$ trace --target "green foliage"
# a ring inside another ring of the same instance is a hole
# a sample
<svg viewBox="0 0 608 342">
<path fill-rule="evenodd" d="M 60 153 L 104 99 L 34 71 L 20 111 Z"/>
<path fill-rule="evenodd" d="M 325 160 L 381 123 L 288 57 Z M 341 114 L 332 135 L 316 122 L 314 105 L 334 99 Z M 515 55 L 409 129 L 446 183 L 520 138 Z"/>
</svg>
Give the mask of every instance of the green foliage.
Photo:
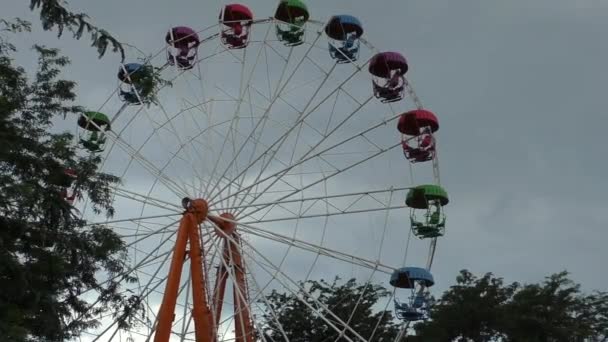
<svg viewBox="0 0 608 342">
<path fill-rule="evenodd" d="M 0 32 L 14 32 L 12 33 L 21 32 L 30 32 L 31 30 L 31 23 L 30 23 L 19 18 L 15 18 L 14 21 L 8 21 L 4 19 L 0 19 Z"/>
<path fill-rule="evenodd" d="M 58 50 L 35 45 L 34 50 L 38 57 L 38 68 L 33 73 L 15 65 L 11 55 L 15 48 L 7 41 L 7 32 L 27 31 L 29 24 L 21 21 L 12 22 L 2 21 L 0 44 L 0 290 L 0 335 L 3 341 L 63 341 L 75 337 L 84 329 L 98 326 L 98 316 L 109 311 L 117 314 L 123 328 L 134 322 L 132 315 L 142 312 L 139 298 L 121 294 L 120 281 L 136 281 L 131 277 L 123 275 L 127 269 L 125 247 L 121 239 L 109 228 L 102 226 L 88 227 L 62 195 L 64 188 L 57 180 L 62 178 L 65 168 L 73 168 L 79 174 L 73 185 L 82 194 L 86 194 L 90 205 L 97 213 L 114 214 L 109 187 L 120 182 L 117 177 L 99 172 L 100 157 L 96 156 L 78 156 L 73 137 L 70 133 L 51 134 L 52 119 L 65 115 L 74 120 L 84 110 L 75 104 L 74 82 L 60 79 L 61 69 L 69 64 L 69 60 L 59 54 Z M 104 275 L 108 282 L 101 282 Z"/>
<path fill-rule="evenodd" d="M 97 27 L 93 25 L 88 21 L 89 17 L 83 13 L 73 13 L 63 6 L 63 1 L 57 0 L 30 0 L 30 10 L 40 9 L 40 17 L 44 30 L 52 30 L 57 27 L 58 36 L 62 36 L 65 29 L 73 33 L 74 38 L 80 39 L 85 32 L 90 33 L 93 47 L 97 49 L 100 58 L 104 55 L 110 45 L 113 52 L 119 52 L 123 62 L 125 58 L 125 53 L 121 43 L 105 30 Z"/>
<path fill-rule="evenodd" d="M 566 271 L 549 276 L 542 284 L 531 284 L 521 287 L 504 309 L 509 318 L 504 323 L 504 330 L 510 341 L 517 341 L 525 339 L 535 341 L 582 341 L 591 339 L 608 338 L 608 294 L 599 292 L 588 294 L 581 293 L 580 286 L 569 279 Z"/>
<path fill-rule="evenodd" d="M 522 285 L 518 283 L 504 284 L 503 280 L 488 273 L 479 279 L 464 269 L 456 279 L 456 284 L 443 294 L 431 310 L 431 321 L 415 324 L 416 336 L 408 338 L 409 341 L 586 341 L 601 341 L 608 337 L 608 294 L 597 292 L 589 295 L 581 293 L 580 286 L 568 278 L 568 273 L 564 272 L 549 276 L 544 283 Z"/>
<path fill-rule="evenodd" d="M 364 284 L 357 284 L 354 278 L 340 285 L 337 277 L 331 284 L 323 280 L 303 282 L 299 284 L 302 289 L 297 294 L 289 293 L 280 293 L 274 290 L 261 302 L 266 309 L 263 315 L 265 336 L 268 341 L 286 340 L 279 328 L 279 323 L 288 339 L 293 342 L 313 342 L 345 340 L 339 333 L 311 309 L 311 307 L 323 312 L 338 329 L 345 329 L 335 318 L 329 316 L 317 303 L 318 302 L 329 309 L 341 320 L 348 323 L 355 331 L 364 337 L 376 341 L 393 341 L 398 332 L 398 328 L 390 311 L 379 311 L 374 307 L 380 299 L 388 297 L 390 293 L 380 285 Z M 352 332 L 345 330 L 342 335 L 357 341 Z"/>
</svg>

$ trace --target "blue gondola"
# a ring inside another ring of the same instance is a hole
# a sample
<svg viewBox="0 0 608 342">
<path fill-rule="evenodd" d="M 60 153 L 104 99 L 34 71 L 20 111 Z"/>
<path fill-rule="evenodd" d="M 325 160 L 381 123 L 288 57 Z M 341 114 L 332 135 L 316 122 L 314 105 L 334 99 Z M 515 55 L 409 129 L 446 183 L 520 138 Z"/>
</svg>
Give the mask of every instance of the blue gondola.
<svg viewBox="0 0 608 342">
<path fill-rule="evenodd" d="M 145 102 L 146 97 L 153 91 L 153 79 L 151 68 L 150 66 L 145 66 L 138 63 L 129 63 L 121 66 L 120 65 L 117 77 L 121 83 L 120 85 L 119 96 L 121 100 L 129 104 L 135 105 L 139 105 Z"/>
<path fill-rule="evenodd" d="M 360 47 L 360 38 L 363 34 L 363 28 L 361 22 L 355 17 L 348 15 L 336 15 L 331 18 L 325 27 L 325 32 L 330 39 L 329 48 L 330 56 L 339 63 L 349 63 L 358 59 Z"/>
<path fill-rule="evenodd" d="M 396 299 L 394 301 L 396 317 L 406 321 L 417 321 L 426 319 L 428 317 L 429 301 L 429 294 L 424 290 L 434 285 L 434 280 L 432 274 L 424 268 L 414 267 L 406 267 L 395 270 L 391 276 L 390 284 L 397 288 L 410 290 L 410 294 L 406 301 L 402 302 Z"/>
</svg>

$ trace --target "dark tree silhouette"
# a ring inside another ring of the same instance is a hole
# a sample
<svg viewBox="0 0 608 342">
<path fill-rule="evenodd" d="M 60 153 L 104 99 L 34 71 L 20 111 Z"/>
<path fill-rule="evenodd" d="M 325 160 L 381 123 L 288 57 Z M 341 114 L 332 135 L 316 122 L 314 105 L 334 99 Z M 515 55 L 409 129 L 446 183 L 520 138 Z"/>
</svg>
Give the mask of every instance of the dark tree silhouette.
<svg viewBox="0 0 608 342">
<path fill-rule="evenodd" d="M 41 22 L 44 30 L 57 30 L 58 36 L 62 36 L 66 29 L 73 34 L 74 38 L 80 39 L 85 32 L 90 34 L 92 44 L 97 50 L 101 58 L 106 53 L 107 48 L 111 46 L 113 52 L 120 53 L 123 62 L 125 58 L 125 53 L 122 44 L 107 31 L 92 24 L 89 20 L 90 19 L 85 13 L 73 13 L 65 6 L 65 2 L 58 0 L 30 0 L 30 10 L 39 10 Z"/>
<path fill-rule="evenodd" d="M 38 57 L 38 70 L 26 70 L 18 66 L 12 56 L 16 49 L 10 42 L 11 35 L 17 32 L 29 31 L 29 24 L 21 20 L 9 21 L 1 20 L 0 26 L 0 341 L 63 341 L 77 336 L 82 330 L 96 326 L 99 315 L 108 312 L 119 318 L 121 327 L 126 327 L 133 323 L 132 315 L 141 311 L 139 298 L 121 294 L 120 282 L 136 280 L 124 275 L 126 268 L 126 255 L 124 243 L 112 230 L 103 226 L 89 226 L 74 213 L 74 208 L 64 198 L 61 185 L 65 169 L 70 168 L 76 171 L 75 187 L 84 195 L 97 213 L 113 214 L 109 187 L 119 181 L 116 177 L 97 171 L 101 159 L 96 155 L 78 154 L 70 133 L 50 133 L 53 118 L 67 116 L 74 121 L 83 109 L 75 104 L 74 82 L 59 78 L 60 72 L 70 61 L 57 50 L 35 45 L 34 50 Z"/>
<path fill-rule="evenodd" d="M 518 283 L 504 284 L 503 280 L 488 273 L 479 279 L 464 269 L 457 278 L 455 284 L 441 296 L 431 310 L 432 320 L 414 325 L 418 336 L 409 338 L 410 341 L 572 341 L 606 341 L 608 334 L 608 294 L 601 292 L 589 294 L 582 293 L 579 285 L 570 280 L 566 271 L 547 277 L 543 283 L 522 285 Z"/>
</svg>

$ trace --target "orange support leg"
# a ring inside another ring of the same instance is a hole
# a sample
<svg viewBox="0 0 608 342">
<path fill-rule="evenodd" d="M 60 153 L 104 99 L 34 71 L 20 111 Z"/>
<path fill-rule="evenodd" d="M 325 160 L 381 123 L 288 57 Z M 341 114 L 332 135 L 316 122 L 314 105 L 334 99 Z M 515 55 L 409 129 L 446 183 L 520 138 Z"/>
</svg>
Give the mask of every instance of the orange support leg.
<svg viewBox="0 0 608 342">
<path fill-rule="evenodd" d="M 195 330 L 196 342 L 214 342 L 213 323 L 211 312 L 208 305 L 205 284 L 206 275 L 202 266 L 202 250 L 198 228 L 198 224 L 202 223 L 206 218 L 208 209 L 207 204 L 204 200 L 198 199 L 190 202 L 187 211 L 181 219 L 179 229 L 163 299 L 159 312 L 154 342 L 169 342 L 174 316 L 178 292 L 186 249 L 187 243 L 189 239 L 190 247 L 193 303 L 193 317 L 195 324 Z"/>
<path fill-rule="evenodd" d="M 249 305 L 247 297 L 248 293 L 246 284 L 245 271 L 242 261 L 242 256 L 240 252 L 240 242 L 238 234 L 234 232 L 233 237 L 235 242 L 230 242 L 231 255 L 234 267 L 235 276 L 234 293 L 235 329 L 235 342 L 254 342 L 254 332 Z"/>
<path fill-rule="evenodd" d="M 248 294 L 245 276 L 245 271 L 240 250 L 240 242 L 235 223 L 226 220 L 234 221 L 234 216 L 229 213 L 225 213 L 217 217 L 213 216 L 209 216 L 209 220 L 216 224 L 217 228 L 223 232 L 218 232 L 218 236 L 222 237 L 225 242 L 224 253 L 224 257 L 226 264 L 233 268 L 234 273 L 233 294 L 234 301 L 235 325 L 235 342 L 254 342 L 254 330 L 247 296 Z M 226 283 L 225 278 L 223 281 L 217 283 L 216 288 L 217 296 L 213 297 L 216 304 L 222 306 Z M 217 310 L 221 313 L 221 307 Z M 231 237 L 234 242 L 227 238 Z M 225 274 L 228 271 L 224 270 Z"/>
<path fill-rule="evenodd" d="M 213 301 L 213 306 L 215 309 L 215 327 L 218 328 L 221 320 L 221 316 L 225 293 L 226 284 L 228 276 L 228 272 L 226 266 L 224 266 L 224 263 L 220 263 L 218 268 L 215 287 Z M 228 248 L 227 241 L 224 241 L 223 255 L 223 259 L 226 265 L 230 266 L 230 261 L 228 253 Z"/>
<path fill-rule="evenodd" d="M 193 304 L 193 317 L 195 328 L 195 340 L 198 342 L 212 342 L 214 333 L 212 314 L 208 304 L 205 283 L 205 275 L 203 271 L 202 260 L 202 247 L 200 243 L 200 237 L 197 225 L 192 225 L 189 233 L 191 252 L 191 270 L 192 282 Z"/>
<path fill-rule="evenodd" d="M 163 297 L 163 300 L 158 315 L 158 322 L 155 335 L 154 342 L 165 342 L 169 341 L 176 303 L 178 291 L 186 249 L 191 221 L 188 219 L 191 214 L 185 214 L 180 223 L 176 242 L 166 286 Z"/>
</svg>

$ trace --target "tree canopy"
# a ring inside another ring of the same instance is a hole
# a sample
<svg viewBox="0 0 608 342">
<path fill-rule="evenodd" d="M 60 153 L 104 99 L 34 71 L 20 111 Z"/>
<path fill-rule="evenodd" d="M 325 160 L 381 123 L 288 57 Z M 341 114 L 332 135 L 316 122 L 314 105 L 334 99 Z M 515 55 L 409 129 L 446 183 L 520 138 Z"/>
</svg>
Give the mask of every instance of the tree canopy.
<svg viewBox="0 0 608 342">
<path fill-rule="evenodd" d="M 1 20 L 0 25 L 0 289 L 0 335 L 4 341 L 63 341 L 78 336 L 82 330 L 95 327 L 101 314 L 109 312 L 118 317 L 123 328 L 132 323 L 131 315 L 139 311 L 140 299 L 120 292 L 120 282 L 136 280 L 125 274 L 127 270 L 125 245 L 110 228 L 102 226 L 87 226 L 65 198 L 65 170 L 75 170 L 77 176 L 73 185 L 78 198 L 86 197 L 90 206 L 98 213 L 113 214 L 110 187 L 120 181 L 115 176 L 99 172 L 100 156 L 80 153 L 70 133 L 51 133 L 52 119 L 68 116 L 74 121 L 83 108 L 75 104 L 75 82 L 60 78 L 61 71 L 70 61 L 57 50 L 38 45 L 33 48 L 38 57 L 38 70 L 26 70 L 18 66 L 12 56 L 16 49 L 10 42 L 11 35 L 20 32 L 29 31 L 29 23 L 21 20 L 9 21 Z"/>
<path fill-rule="evenodd" d="M 436 300 L 431 307 L 430 320 L 410 324 L 410 336 L 404 337 L 399 341 L 452 342 L 483 342 L 492 341 L 509 342 L 608 341 L 608 294 L 603 292 L 583 293 L 579 285 L 570 279 L 567 271 L 551 275 L 542 282 L 535 284 L 505 283 L 503 279 L 488 273 L 476 278 L 470 271 L 462 270 L 458 276 L 455 283 Z M 378 305 L 381 299 L 390 297 L 390 293 L 380 285 L 359 284 L 353 279 L 342 283 L 337 279 L 330 283 L 323 280 L 300 283 L 300 291 L 283 293 L 274 291 L 261 302 L 265 308 L 263 316 L 263 332 L 268 341 L 287 340 L 301 342 L 316 342 L 341 341 L 347 336 L 357 340 L 340 322 L 346 322 L 365 339 L 372 341 L 396 341 L 402 322 L 395 319 L 392 305 L 385 311 Z M 328 321 L 324 320 L 315 311 L 322 312 Z M 335 317 L 328 313 L 325 308 L 331 310 Z"/>
<path fill-rule="evenodd" d="M 537 284 L 504 283 L 503 279 L 488 273 L 479 278 L 464 269 L 457 278 L 456 283 L 439 298 L 431 310 L 432 320 L 415 324 L 416 337 L 409 340 L 430 341 L 605 341 L 608 337 L 608 294 L 603 292 L 582 293 L 580 285 L 569 279 L 567 271 L 548 276 L 544 282 Z"/>
</svg>

